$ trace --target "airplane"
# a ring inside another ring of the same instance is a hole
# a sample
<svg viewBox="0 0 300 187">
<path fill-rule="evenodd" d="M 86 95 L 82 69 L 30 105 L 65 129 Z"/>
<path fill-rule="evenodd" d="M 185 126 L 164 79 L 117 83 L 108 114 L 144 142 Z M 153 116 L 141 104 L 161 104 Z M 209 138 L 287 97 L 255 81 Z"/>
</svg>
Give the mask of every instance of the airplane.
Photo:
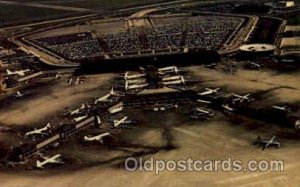
<svg viewBox="0 0 300 187">
<path fill-rule="evenodd" d="M 212 112 L 202 109 L 198 107 L 197 107 L 193 110 L 201 114 L 208 115 L 209 116 L 213 116 L 214 114 Z"/>
<path fill-rule="evenodd" d="M 179 80 L 183 77 L 181 76 L 170 76 L 172 77 L 168 77 L 162 78 L 163 83 L 164 82 L 176 80 Z"/>
<path fill-rule="evenodd" d="M 262 146 L 262 150 L 263 150 L 271 146 L 275 146 L 276 148 L 280 148 L 280 143 L 279 141 L 275 141 L 276 137 L 277 136 L 273 136 L 270 140 L 262 139 L 259 135 L 256 141 L 255 140 L 255 145 L 257 145 Z"/>
<path fill-rule="evenodd" d="M 142 84 L 146 83 L 146 79 L 129 79 L 131 80 L 127 80 L 128 84 Z"/>
<path fill-rule="evenodd" d="M 73 119 L 74 122 L 78 122 L 83 120 L 84 119 L 88 117 L 87 115 L 83 115 L 85 116 L 81 116 L 74 118 Z"/>
<path fill-rule="evenodd" d="M 272 108 L 282 111 L 287 111 L 288 109 L 287 105 L 281 106 L 273 105 Z"/>
<path fill-rule="evenodd" d="M 233 111 L 235 110 L 227 104 L 226 105 L 224 104 L 221 106 L 228 111 L 232 112 Z"/>
<path fill-rule="evenodd" d="M 159 72 L 166 73 L 172 72 L 177 73 L 178 72 L 178 68 L 175 66 L 168 66 L 170 67 L 158 68 L 158 70 Z"/>
<path fill-rule="evenodd" d="M 102 145 L 103 143 L 103 138 L 109 136 L 111 136 L 111 134 L 107 132 L 106 133 L 100 134 L 96 136 L 90 136 L 92 135 L 84 136 L 84 141 L 87 142 L 97 141 L 101 143 Z"/>
<path fill-rule="evenodd" d="M 210 104 L 213 102 L 209 101 L 198 99 L 197 102 L 201 103 Z"/>
<path fill-rule="evenodd" d="M 221 89 L 219 88 L 212 89 L 208 88 L 205 88 L 206 91 L 204 91 L 200 93 L 198 93 L 198 95 L 203 96 L 210 95 L 214 93 L 219 93 L 217 92 Z"/>
<path fill-rule="evenodd" d="M 124 110 L 124 107 L 123 106 L 119 106 L 121 107 L 110 109 L 109 112 L 110 114 L 114 114 L 120 112 Z"/>
<path fill-rule="evenodd" d="M 55 155 L 51 157 L 45 157 L 43 158 L 44 160 L 45 161 L 41 161 L 37 160 L 36 165 L 37 168 L 43 169 L 45 165 L 50 164 L 64 164 L 64 163 L 61 159 L 62 155 L 60 154 L 56 154 L 58 155 Z"/>
<path fill-rule="evenodd" d="M 246 99 L 246 101 L 250 101 L 252 99 L 248 96 L 250 96 L 250 94 L 242 95 L 234 94 L 232 95 L 237 98 L 233 99 L 234 102 L 239 101 L 241 103 L 245 101 Z"/>
<path fill-rule="evenodd" d="M 30 70 L 28 69 L 16 71 L 13 72 L 8 69 L 6 70 L 7 74 L 8 75 L 12 75 L 25 76 L 26 71 L 27 72 L 30 72 Z"/>
<path fill-rule="evenodd" d="M 82 103 L 81 107 L 78 108 L 70 112 L 70 116 L 72 116 L 76 114 L 79 114 L 81 110 L 82 110 L 89 107 L 88 105 L 87 107 L 85 103 Z"/>
<path fill-rule="evenodd" d="M 119 120 L 114 120 L 113 123 L 114 127 L 116 128 L 120 126 L 122 124 L 124 124 L 128 117 L 129 116 L 125 116 Z"/>
<path fill-rule="evenodd" d="M 110 92 L 107 94 L 95 100 L 94 104 L 97 104 L 99 102 L 105 102 L 109 101 L 108 98 L 112 96 L 120 96 L 123 94 L 119 94 L 115 92 L 114 91 L 113 87 L 112 87 Z"/>
<path fill-rule="evenodd" d="M 140 84 L 128 85 L 128 83 L 126 80 L 125 86 L 125 90 L 140 89 L 148 86 L 148 83 L 142 84 Z"/>
<path fill-rule="evenodd" d="M 179 80 L 164 82 L 162 83 L 165 85 L 174 85 L 181 84 L 185 84 L 185 80 L 183 76 L 181 76 Z"/>
<path fill-rule="evenodd" d="M 250 65 L 253 69 L 254 68 L 260 69 L 262 66 L 260 64 L 253 62 L 251 62 Z"/>
<path fill-rule="evenodd" d="M 128 75 L 128 72 L 126 72 L 124 76 L 125 81 L 126 80 L 139 78 L 147 76 L 146 75 L 146 73 L 138 74 Z"/>
<path fill-rule="evenodd" d="M 30 132 L 25 133 L 25 137 L 27 137 L 33 135 L 43 135 L 47 134 L 43 132 L 50 130 L 49 129 L 51 128 L 51 124 L 49 123 L 44 127 L 39 129 L 35 129 L 32 131 L 28 131 Z"/>
</svg>

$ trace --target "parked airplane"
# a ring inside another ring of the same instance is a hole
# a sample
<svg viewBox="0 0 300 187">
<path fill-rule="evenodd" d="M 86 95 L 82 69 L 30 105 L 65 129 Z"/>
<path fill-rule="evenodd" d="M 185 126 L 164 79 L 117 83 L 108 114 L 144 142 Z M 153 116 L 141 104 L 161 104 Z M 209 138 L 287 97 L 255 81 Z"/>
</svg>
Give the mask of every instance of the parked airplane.
<svg viewBox="0 0 300 187">
<path fill-rule="evenodd" d="M 25 76 L 26 72 L 30 72 L 30 70 L 28 69 L 23 70 L 15 71 L 14 72 L 8 69 L 6 70 L 7 74 L 8 75 L 12 75 Z"/>
<path fill-rule="evenodd" d="M 262 147 L 262 151 L 263 150 L 269 147 L 274 146 L 277 148 L 280 148 L 280 143 L 279 141 L 275 141 L 276 137 L 277 136 L 273 136 L 270 140 L 264 139 L 262 139 L 259 135 L 255 143 L 255 145 L 261 146 Z"/>
<path fill-rule="evenodd" d="M 197 107 L 193 110 L 201 114 L 208 115 L 209 116 L 213 116 L 214 114 L 210 111 L 202 109 L 198 107 Z"/>
<path fill-rule="evenodd" d="M 197 102 L 201 103 L 210 104 L 213 102 L 209 101 L 198 99 Z"/>
<path fill-rule="evenodd" d="M 127 82 L 129 85 L 132 84 L 145 84 L 146 83 L 146 79 L 142 78 L 144 79 L 133 79 L 127 80 Z"/>
<path fill-rule="evenodd" d="M 122 106 L 121 106 L 114 108 L 110 108 L 109 111 L 110 114 L 114 114 L 120 112 L 124 110 L 124 107 Z"/>
<path fill-rule="evenodd" d="M 148 86 L 148 83 L 141 84 L 137 84 L 129 85 L 127 81 L 126 80 L 125 86 L 125 90 L 127 90 L 140 89 Z"/>
<path fill-rule="evenodd" d="M 185 80 L 183 76 L 181 76 L 179 80 L 170 81 L 164 82 L 162 83 L 165 85 L 172 85 L 185 84 Z"/>
<path fill-rule="evenodd" d="M 272 108 L 282 111 L 287 111 L 288 109 L 287 105 L 281 106 L 273 105 Z"/>
<path fill-rule="evenodd" d="M 223 104 L 222 107 L 226 110 L 231 112 L 235 110 L 227 104 Z"/>
<path fill-rule="evenodd" d="M 163 73 L 171 73 L 172 72 L 177 73 L 178 72 L 178 68 L 175 66 L 168 66 L 170 67 L 158 68 L 159 73 L 160 72 Z"/>
<path fill-rule="evenodd" d="M 78 122 L 83 120 L 84 119 L 88 117 L 87 115 L 83 115 L 85 116 L 81 116 L 74 118 L 73 119 L 74 122 Z"/>
<path fill-rule="evenodd" d="M 254 69 L 260 69 L 262 66 L 260 64 L 253 62 L 251 62 L 250 65 L 251 68 Z"/>
<path fill-rule="evenodd" d="M 252 99 L 248 96 L 250 96 L 250 94 L 242 95 L 234 94 L 232 95 L 236 98 L 232 100 L 234 101 L 232 102 L 240 102 L 241 103 L 245 101 L 249 101 Z"/>
<path fill-rule="evenodd" d="M 205 88 L 206 91 L 204 91 L 200 93 L 198 93 L 198 95 L 203 96 L 210 95 L 215 93 L 219 93 L 217 92 L 221 89 L 219 88 L 212 89 L 208 88 Z"/>
<path fill-rule="evenodd" d="M 84 136 L 84 141 L 87 142 L 91 142 L 95 141 L 99 142 L 103 144 L 103 138 L 109 136 L 111 136 L 111 134 L 107 132 L 106 133 L 100 134 L 96 136 L 90 136 L 92 135 Z"/>
<path fill-rule="evenodd" d="M 125 81 L 126 80 L 139 78 L 147 76 L 146 75 L 146 73 L 138 74 L 129 75 L 129 74 L 127 71 L 124 76 Z"/>
<path fill-rule="evenodd" d="M 41 161 L 37 160 L 36 165 L 37 168 L 43 169 L 45 165 L 50 164 L 64 164 L 64 163 L 61 159 L 62 155 L 60 154 L 56 154 L 58 155 L 55 155 L 51 157 L 45 157 L 43 158 L 44 160 L 45 161 Z"/>
<path fill-rule="evenodd" d="M 110 92 L 107 94 L 99 98 L 94 101 L 94 104 L 97 104 L 99 102 L 106 102 L 110 101 L 109 98 L 109 97 L 114 96 L 121 96 L 123 95 L 115 92 L 114 91 L 113 87 L 112 87 Z"/>
<path fill-rule="evenodd" d="M 70 112 L 70 116 L 72 116 L 76 114 L 78 114 L 82 111 L 81 110 L 88 108 L 90 106 L 88 106 L 84 103 L 82 103 L 81 107 L 78 108 Z"/>
<path fill-rule="evenodd" d="M 114 120 L 113 123 L 114 127 L 116 128 L 123 124 L 124 124 L 128 117 L 129 116 L 125 116 L 119 120 Z"/>
<path fill-rule="evenodd" d="M 25 137 L 27 137 L 33 135 L 43 135 L 47 134 L 43 132 L 50 130 L 49 129 L 51 128 L 51 124 L 49 123 L 44 127 L 39 129 L 35 129 L 32 131 L 28 131 L 30 132 L 25 133 Z"/>
<path fill-rule="evenodd" d="M 162 78 L 162 81 L 165 82 L 171 81 L 178 80 L 182 79 L 183 76 L 172 76 L 170 77 L 166 77 Z"/>
</svg>

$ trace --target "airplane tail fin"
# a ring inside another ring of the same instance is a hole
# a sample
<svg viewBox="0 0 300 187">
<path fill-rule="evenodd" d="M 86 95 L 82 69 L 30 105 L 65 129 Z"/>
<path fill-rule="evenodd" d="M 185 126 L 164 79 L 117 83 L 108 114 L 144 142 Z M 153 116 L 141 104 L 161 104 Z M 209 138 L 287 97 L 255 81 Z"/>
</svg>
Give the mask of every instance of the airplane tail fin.
<svg viewBox="0 0 300 187">
<path fill-rule="evenodd" d="M 178 69 L 175 65 L 174 70 L 175 71 L 173 72 L 178 73 Z"/>
<path fill-rule="evenodd" d="M 95 123 L 96 125 L 100 125 L 101 124 L 101 120 L 100 116 L 96 115 L 95 118 Z"/>
<path fill-rule="evenodd" d="M 47 123 L 46 127 L 49 128 L 51 128 L 51 123 Z"/>
<path fill-rule="evenodd" d="M 115 94 L 114 89 L 112 86 L 110 93 L 110 95 L 114 95 Z"/>
<path fill-rule="evenodd" d="M 42 161 L 41 163 L 38 159 L 36 162 L 36 167 L 39 168 L 43 168 L 43 166 Z"/>
<path fill-rule="evenodd" d="M 185 80 L 183 76 L 181 76 L 181 80 L 183 84 L 185 84 Z"/>
<path fill-rule="evenodd" d="M 6 71 L 8 75 L 11 75 L 12 73 L 8 68 Z"/>
</svg>

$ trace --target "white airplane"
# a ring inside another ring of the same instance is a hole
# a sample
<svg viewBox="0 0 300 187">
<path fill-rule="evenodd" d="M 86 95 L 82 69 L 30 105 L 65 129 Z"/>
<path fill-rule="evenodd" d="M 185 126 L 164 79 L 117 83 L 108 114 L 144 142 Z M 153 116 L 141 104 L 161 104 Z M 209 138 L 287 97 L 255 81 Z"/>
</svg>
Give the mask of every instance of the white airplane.
<svg viewBox="0 0 300 187">
<path fill-rule="evenodd" d="M 249 64 L 253 67 L 257 68 L 261 68 L 261 65 L 257 63 L 253 62 L 252 62 Z"/>
<path fill-rule="evenodd" d="M 25 133 L 25 137 L 33 135 L 36 135 L 41 134 L 39 135 L 44 134 L 46 134 L 44 132 L 49 130 L 51 128 L 51 124 L 49 123 L 44 127 L 39 129 L 35 129 L 32 131 L 28 131 L 30 132 Z"/>
<path fill-rule="evenodd" d="M 82 103 L 81 107 L 78 108 L 70 112 L 71 117 L 72 116 L 76 114 L 79 114 L 81 110 L 82 110 L 88 107 L 88 105 L 87 107 L 85 103 Z"/>
<path fill-rule="evenodd" d="M 124 124 L 128 117 L 129 116 L 125 116 L 119 120 L 114 120 L 113 123 L 114 127 L 116 128 L 123 124 Z"/>
<path fill-rule="evenodd" d="M 27 72 L 30 72 L 30 70 L 28 69 L 16 71 L 13 72 L 8 69 L 6 70 L 7 74 L 8 75 L 12 75 L 25 76 L 26 71 Z"/>
<path fill-rule="evenodd" d="M 210 104 L 213 102 L 209 101 L 198 99 L 197 102 L 201 103 Z"/>
<path fill-rule="evenodd" d="M 124 107 L 123 106 L 119 106 L 121 107 L 110 109 L 109 112 L 110 114 L 114 114 L 120 112 L 124 110 Z"/>
<path fill-rule="evenodd" d="M 164 82 L 176 80 L 179 80 L 183 77 L 181 76 L 170 76 L 172 77 L 168 77 L 162 78 L 163 83 Z"/>
<path fill-rule="evenodd" d="M 122 95 L 115 92 L 114 91 L 113 87 L 112 87 L 110 92 L 107 94 L 95 100 L 94 104 L 97 104 L 99 102 L 105 102 L 109 101 L 108 98 L 112 96 L 120 96 Z"/>
<path fill-rule="evenodd" d="M 178 80 L 173 81 L 163 82 L 164 85 L 172 85 L 185 84 L 185 80 L 183 76 L 180 76 L 182 77 Z"/>
<path fill-rule="evenodd" d="M 273 105 L 272 108 L 282 111 L 287 111 L 288 109 L 288 107 L 286 105 L 282 106 Z"/>
<path fill-rule="evenodd" d="M 146 79 L 130 79 L 132 80 L 127 80 L 128 84 L 145 84 L 146 83 Z"/>
<path fill-rule="evenodd" d="M 178 68 L 175 66 L 168 66 L 170 67 L 158 68 L 158 70 L 159 72 L 166 73 L 172 72 L 177 73 L 178 72 Z"/>
<path fill-rule="evenodd" d="M 198 95 L 203 96 L 210 95 L 215 93 L 219 93 L 217 92 L 221 89 L 219 88 L 212 89 L 208 88 L 205 88 L 206 91 L 204 91 L 200 93 L 198 93 Z"/>
<path fill-rule="evenodd" d="M 139 74 L 127 75 L 130 73 L 126 72 L 124 76 L 125 81 L 126 80 L 139 78 L 147 76 L 146 75 L 146 73 Z"/>
<path fill-rule="evenodd" d="M 85 116 L 80 116 L 73 119 L 74 122 L 78 122 L 83 120 L 84 119 L 88 117 L 87 115 L 83 115 Z"/>
<path fill-rule="evenodd" d="M 202 109 L 198 107 L 196 107 L 195 110 L 196 111 L 202 114 L 203 114 L 211 116 L 213 115 L 213 113 L 209 111 Z"/>
<path fill-rule="evenodd" d="M 223 103 L 222 107 L 227 110 L 232 112 L 233 111 L 235 110 L 227 104 L 225 106 Z"/>
<path fill-rule="evenodd" d="M 140 89 L 148 86 L 148 83 L 143 84 L 139 84 L 129 85 L 127 81 L 126 80 L 125 86 L 125 90 L 127 90 Z"/>
<path fill-rule="evenodd" d="M 103 138 L 109 136 L 111 136 L 111 134 L 107 132 L 106 133 L 100 134 L 96 136 L 90 136 L 92 135 L 84 136 L 84 141 L 87 142 L 97 141 L 103 144 Z"/>
<path fill-rule="evenodd" d="M 280 142 L 276 141 L 275 142 L 276 136 L 273 136 L 270 140 L 262 139 L 261 138 L 259 135 L 255 143 L 257 145 L 262 146 L 262 150 L 263 150 L 271 146 L 276 146 L 274 147 L 280 148 Z"/>
<path fill-rule="evenodd" d="M 250 94 L 242 95 L 234 94 L 232 95 L 237 98 L 233 99 L 234 102 L 239 101 L 241 103 L 245 101 L 246 99 L 246 101 L 250 101 L 252 99 L 248 96 L 250 96 Z"/>
<path fill-rule="evenodd" d="M 44 160 L 45 161 L 41 161 L 37 160 L 36 165 L 37 168 L 43 169 L 45 165 L 50 164 L 64 164 L 64 163 L 61 159 L 62 155 L 60 154 L 56 154 L 58 155 L 55 155 L 51 157 L 45 157 L 43 158 Z"/>
</svg>

